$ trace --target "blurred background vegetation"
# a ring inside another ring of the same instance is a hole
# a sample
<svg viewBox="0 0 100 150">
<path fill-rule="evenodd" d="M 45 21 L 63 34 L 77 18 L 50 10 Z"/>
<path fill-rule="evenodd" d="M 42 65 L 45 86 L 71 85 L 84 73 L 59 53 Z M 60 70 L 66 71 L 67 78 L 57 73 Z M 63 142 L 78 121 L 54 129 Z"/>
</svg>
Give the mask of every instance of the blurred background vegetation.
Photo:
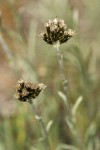
<svg viewBox="0 0 100 150">
<path fill-rule="evenodd" d="M 41 135 L 40 127 L 35 119 L 29 106 L 27 103 L 21 103 L 14 98 L 16 81 L 21 78 L 37 83 L 43 83 L 47 85 L 46 89 L 34 102 L 46 125 L 50 120 L 54 120 L 49 133 L 49 139 L 51 150 L 65 150 L 64 145 L 60 149 L 60 143 L 68 144 L 76 146 L 73 136 L 65 120 L 66 112 L 63 101 L 61 99 L 58 95 L 58 91 L 62 90 L 60 77 L 60 73 L 55 49 L 40 39 L 38 35 L 43 29 L 44 23 L 50 19 L 54 19 L 57 15 L 60 19 L 64 19 L 68 27 L 77 30 L 77 35 L 69 40 L 67 44 L 66 43 L 61 46 L 63 52 L 64 58 L 65 73 L 69 83 L 68 96 L 71 106 L 75 103 L 79 96 L 83 96 L 83 100 L 78 109 L 76 114 L 77 126 L 78 131 L 83 142 L 86 146 L 86 150 L 100 150 L 100 31 L 100 0 L 53 0 L 0 0 L 0 150 L 34 150 L 43 149 L 43 145 L 40 139 Z"/>
</svg>

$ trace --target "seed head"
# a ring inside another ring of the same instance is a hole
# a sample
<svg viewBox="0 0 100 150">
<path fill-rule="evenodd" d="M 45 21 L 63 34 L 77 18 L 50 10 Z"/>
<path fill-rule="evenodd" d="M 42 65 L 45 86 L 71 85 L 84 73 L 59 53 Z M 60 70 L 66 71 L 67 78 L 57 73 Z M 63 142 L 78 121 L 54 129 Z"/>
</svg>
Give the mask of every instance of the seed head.
<svg viewBox="0 0 100 150">
<path fill-rule="evenodd" d="M 58 19 L 60 18 L 55 18 L 54 20 L 50 20 L 45 24 L 44 29 L 45 29 L 43 33 L 42 31 L 40 34 L 40 37 L 46 42 L 51 45 L 55 45 L 54 44 L 59 41 L 59 44 L 65 43 L 66 41 L 76 34 L 74 30 L 70 29 L 67 29 L 67 25 L 65 24 L 64 20 Z"/>
<path fill-rule="evenodd" d="M 31 83 L 27 81 L 23 81 L 22 79 L 18 81 L 16 85 L 16 98 L 21 101 L 24 102 L 28 101 L 30 99 L 34 99 L 38 96 L 40 92 L 44 90 L 46 86 L 43 84 L 42 83 L 38 84 Z"/>
</svg>

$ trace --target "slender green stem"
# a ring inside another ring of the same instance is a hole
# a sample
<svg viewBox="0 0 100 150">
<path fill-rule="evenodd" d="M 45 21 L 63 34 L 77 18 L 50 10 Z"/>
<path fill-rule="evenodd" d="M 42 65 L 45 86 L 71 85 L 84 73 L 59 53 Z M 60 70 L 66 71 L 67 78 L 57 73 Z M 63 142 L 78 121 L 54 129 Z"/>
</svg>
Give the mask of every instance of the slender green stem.
<svg viewBox="0 0 100 150">
<path fill-rule="evenodd" d="M 39 122 L 41 129 L 44 140 L 45 144 L 45 148 L 46 150 L 50 150 L 50 147 L 48 139 L 48 134 L 46 129 L 45 124 L 42 118 L 43 117 L 40 117 L 36 109 L 32 100 L 28 100 L 28 101 L 31 105 L 33 112 L 37 121 Z"/>
<path fill-rule="evenodd" d="M 68 82 L 68 80 L 66 78 L 64 68 L 63 56 L 62 52 L 59 47 L 60 46 L 59 43 L 59 42 L 54 45 L 54 46 L 56 49 L 56 51 L 58 59 L 60 71 L 60 74 L 62 82 L 64 94 L 66 95 L 66 102 L 67 110 L 70 114 L 70 109 L 69 111 L 70 108 L 67 98 Z"/>
<path fill-rule="evenodd" d="M 60 47 L 59 42 L 54 45 L 54 46 L 56 49 L 58 59 L 59 63 L 60 72 L 61 80 L 62 80 L 64 93 L 66 97 L 66 104 L 68 113 L 68 117 L 70 121 L 72 128 L 71 129 L 74 135 L 75 139 L 77 142 L 79 146 L 80 148 L 81 146 L 81 150 L 84 150 L 84 147 L 78 131 L 77 132 L 76 122 L 73 121 L 73 117 L 70 106 L 68 102 L 67 97 L 68 84 L 68 80 L 67 80 L 65 75 L 64 68 L 63 56 L 62 52 L 59 47 L 59 45 Z"/>
<path fill-rule="evenodd" d="M 67 86 L 68 81 L 67 81 L 65 76 L 64 67 L 63 56 L 62 52 L 59 47 L 59 44 L 56 44 L 55 48 L 56 46 L 56 50 L 59 63 L 60 71 L 61 78 L 63 85 L 64 91 L 67 92 L 68 84 Z"/>
</svg>

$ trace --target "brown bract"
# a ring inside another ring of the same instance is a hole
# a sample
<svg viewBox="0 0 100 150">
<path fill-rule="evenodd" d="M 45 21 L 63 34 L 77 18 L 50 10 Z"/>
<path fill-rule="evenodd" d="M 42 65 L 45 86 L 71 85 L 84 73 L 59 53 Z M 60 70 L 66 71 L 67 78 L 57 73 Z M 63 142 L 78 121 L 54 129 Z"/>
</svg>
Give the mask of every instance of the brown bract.
<svg viewBox="0 0 100 150">
<path fill-rule="evenodd" d="M 16 98 L 21 101 L 24 102 L 30 100 L 28 99 L 33 99 L 37 97 L 38 96 L 40 92 L 44 90 L 46 86 L 43 84 L 42 83 L 38 84 L 31 83 L 27 81 L 23 81 L 22 79 L 18 81 L 16 85 Z"/>
<path fill-rule="evenodd" d="M 69 39 L 77 33 L 73 30 L 72 29 L 68 29 L 66 24 L 63 22 L 65 21 L 58 18 L 53 19 L 55 20 L 49 20 L 48 23 L 45 24 L 44 28 L 45 30 L 39 34 L 42 39 L 46 42 L 51 45 L 53 45 L 57 42 L 59 41 L 59 44 L 65 43 Z"/>
</svg>

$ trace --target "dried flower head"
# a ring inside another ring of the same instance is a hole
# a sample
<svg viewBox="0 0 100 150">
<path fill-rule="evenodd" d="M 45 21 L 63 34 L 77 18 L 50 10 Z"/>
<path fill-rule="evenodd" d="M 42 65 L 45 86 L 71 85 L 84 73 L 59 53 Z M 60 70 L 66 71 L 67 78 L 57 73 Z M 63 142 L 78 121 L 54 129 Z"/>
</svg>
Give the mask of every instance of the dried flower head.
<svg viewBox="0 0 100 150">
<path fill-rule="evenodd" d="M 23 81 L 22 79 L 18 81 L 16 85 L 16 98 L 21 101 L 24 102 L 30 100 L 28 99 L 33 99 L 37 97 L 38 96 L 40 92 L 44 90 L 46 86 L 43 84 L 42 83 L 38 84 L 31 83 L 27 81 Z"/>
<path fill-rule="evenodd" d="M 66 24 L 63 22 L 65 21 L 58 18 L 53 19 L 55 20 L 49 20 L 47 24 L 46 22 L 44 29 L 45 27 L 45 31 L 41 33 L 40 32 L 40 37 L 49 44 L 52 45 L 53 45 L 57 42 L 59 41 L 59 44 L 65 43 L 66 41 L 76 34 L 74 30 L 70 29 L 68 29 Z"/>
</svg>

